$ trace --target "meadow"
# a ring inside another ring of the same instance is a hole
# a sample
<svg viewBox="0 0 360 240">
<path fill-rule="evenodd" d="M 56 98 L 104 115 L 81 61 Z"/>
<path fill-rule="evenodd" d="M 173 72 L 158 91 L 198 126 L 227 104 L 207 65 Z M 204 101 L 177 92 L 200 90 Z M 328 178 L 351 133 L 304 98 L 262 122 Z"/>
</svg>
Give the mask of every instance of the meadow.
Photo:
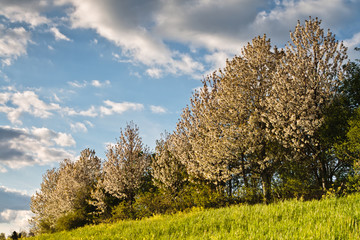
<svg viewBox="0 0 360 240">
<path fill-rule="evenodd" d="M 354 194 L 339 198 L 331 198 L 310 201 L 292 200 L 283 201 L 267 205 L 262 204 L 250 205 L 239 205 L 216 209 L 197 209 L 172 215 L 159 215 L 140 220 L 129 220 L 113 223 L 88 226 L 69 231 L 65 231 L 52 234 L 44 234 L 29 239 L 51 239 L 92 239 L 96 240 L 115 239 L 167 239 L 203 239 L 301 239 L 360 239 L 359 223 L 360 219 L 360 194 Z"/>
</svg>

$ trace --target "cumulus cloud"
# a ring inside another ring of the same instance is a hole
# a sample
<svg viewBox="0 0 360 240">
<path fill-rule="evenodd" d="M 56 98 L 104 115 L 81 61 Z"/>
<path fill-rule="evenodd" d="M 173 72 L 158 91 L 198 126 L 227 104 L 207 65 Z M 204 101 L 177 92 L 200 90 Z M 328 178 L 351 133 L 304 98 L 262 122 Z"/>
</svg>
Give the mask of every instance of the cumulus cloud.
<svg viewBox="0 0 360 240">
<path fill-rule="evenodd" d="M 28 230 L 29 226 L 28 220 L 33 216 L 32 212 L 29 209 L 31 196 L 21 191 L 16 190 L 8 188 L 4 186 L 0 186 L 0 228 L 2 232 L 11 233 L 11 231 Z"/>
<path fill-rule="evenodd" d="M 12 22 L 23 22 L 28 24 L 33 27 L 38 26 L 44 24 L 49 24 L 50 20 L 45 16 L 40 13 L 46 10 L 50 5 L 48 1 L 29 0 L 25 1 L 19 0 L 2 0 L 0 3 L 0 15 L 4 16 Z"/>
<path fill-rule="evenodd" d="M 3 65 L 11 65 L 12 61 L 16 59 L 20 56 L 26 54 L 26 50 L 27 46 L 30 41 L 30 33 L 23 28 L 24 27 L 11 28 L 7 28 L 2 24 L 0 24 L 0 58 L 2 62 Z"/>
<path fill-rule="evenodd" d="M 155 30 L 167 39 L 174 41 L 190 44 L 194 48 L 205 48 L 211 51 L 224 50 L 224 51 L 233 52 L 239 50 L 241 42 L 248 40 L 249 28 L 248 28 L 254 19 L 259 8 L 263 8 L 267 6 L 267 1 L 263 0 L 257 1 L 248 0 L 236 1 L 231 0 L 217 1 L 212 0 L 208 1 L 172 1 L 162 5 L 160 10 L 156 16 L 156 25 Z"/>
<path fill-rule="evenodd" d="M 106 106 L 101 106 L 100 109 L 101 115 L 108 115 L 117 114 L 121 114 L 127 111 L 132 110 L 136 111 L 143 110 L 144 107 L 143 104 L 137 103 L 125 102 L 121 102 L 119 103 L 108 100 L 104 101 L 104 102 Z"/>
<path fill-rule="evenodd" d="M 159 113 L 157 114 L 166 113 L 167 111 L 164 107 L 158 106 L 152 105 L 151 104 L 150 109 L 153 113 Z"/>
<path fill-rule="evenodd" d="M 267 33 L 277 42 L 283 41 L 285 39 L 289 39 L 288 31 L 293 29 L 298 20 L 304 21 L 310 17 L 308 16 L 319 17 L 326 24 L 325 27 L 332 26 L 332 32 L 346 26 L 344 23 L 350 21 L 355 14 L 354 7 L 356 8 L 360 7 L 358 3 L 341 0 L 334 0 L 330 1 L 326 0 L 301 0 L 299 1 L 280 1 L 275 8 L 262 11 L 257 13 L 255 21 L 251 25 L 251 29 L 256 29 L 255 33 L 260 34 Z"/>
<path fill-rule="evenodd" d="M 22 114 L 27 113 L 33 116 L 41 118 L 48 118 L 53 115 L 52 111 L 61 109 L 59 105 L 54 103 L 46 103 L 40 99 L 36 93 L 32 91 L 17 92 L 12 91 L 10 92 L 6 92 L 0 93 L 0 112 L 6 113 L 9 120 L 14 124 L 22 125 L 20 118 Z"/>
<path fill-rule="evenodd" d="M 30 129 L 24 128 L 14 128 L 6 126 L 0 126 L 0 166 L 8 168 L 19 168 L 31 165 L 40 165 L 49 164 L 53 162 L 58 162 L 66 158 L 73 158 L 73 154 L 62 147 L 73 146 L 77 144 L 70 134 L 52 131 L 46 128 L 34 128 Z"/>
<path fill-rule="evenodd" d="M 356 19 L 360 5 L 360 1 L 334 0 L 287 0 L 277 1 L 260 0 L 256 1 L 248 0 L 204 0 L 170 1 L 156 0 L 148 1 L 144 0 L 136 1 L 91 0 L 85 1 L 77 0 L 37 1 L 5 0 L 0 2 L 0 14 L 11 22 L 28 24 L 32 27 L 44 26 L 53 33 L 56 40 L 71 40 L 55 26 L 70 24 L 71 28 L 92 29 L 100 36 L 108 40 L 120 48 L 120 54 L 114 53 L 114 60 L 136 64 L 140 63 L 146 66 L 146 73 L 151 77 L 158 78 L 168 73 L 175 74 L 185 74 L 196 76 L 214 66 L 216 62 L 210 62 L 210 66 L 203 64 L 209 62 L 209 57 L 223 55 L 232 56 L 238 54 L 242 46 L 256 36 L 266 33 L 272 38 L 274 44 L 284 44 L 289 38 L 289 30 L 293 29 L 297 21 L 307 19 L 309 15 L 321 18 L 329 26 L 340 32 L 350 24 L 356 29 L 360 25 Z M 16 30 L 18 35 L 24 35 L 12 39 L 17 40 L 20 47 L 14 47 L 10 57 L 1 55 L 3 64 L 10 64 L 16 57 L 26 53 L 26 49 L 30 36 L 26 30 L 22 28 L 4 29 L 0 36 L 5 36 Z M 66 8 L 65 17 L 59 19 L 53 19 L 45 14 L 60 6 L 61 11 Z M 96 80 L 90 84 L 96 87 L 103 85 Z M 206 53 L 199 57 L 196 53 L 205 49 Z M 82 87 L 83 83 L 74 82 L 73 86 Z M 97 44 L 97 37 L 92 43 Z"/>
<path fill-rule="evenodd" d="M 10 235 L 12 231 L 27 231 L 30 229 L 29 220 L 32 218 L 33 214 L 30 210 L 19 210 L 7 209 L 2 212 L 0 212 L 0 227 L 3 233 L 4 232 L 5 232 Z"/>
<path fill-rule="evenodd" d="M 80 0 L 62 0 L 61 4 L 71 4 L 72 8 L 69 14 L 69 18 L 73 28 L 93 29 L 101 36 L 109 40 L 122 49 L 121 54 L 114 54 L 115 58 L 125 62 L 127 58 L 133 63 L 141 63 L 149 67 L 146 72 L 150 77 L 159 78 L 165 73 L 194 75 L 204 70 L 203 60 L 208 62 L 211 57 L 211 67 L 219 65 L 215 57 L 232 56 L 239 53 L 240 48 L 254 37 L 266 33 L 273 39 L 275 44 L 284 44 L 289 38 L 289 30 L 293 29 L 297 21 L 306 19 L 310 16 L 317 16 L 338 30 L 350 23 L 359 25 L 354 20 L 357 13 L 356 9 L 360 7 L 358 1 L 333 0 L 299 0 L 291 1 L 287 0 L 279 1 L 226 0 L 220 1 L 213 0 L 201 1 L 190 0 L 186 1 L 163 1 L 159 0 L 147 1 L 116 1 L 106 0 L 102 1 L 90 0 L 85 3 Z M 199 61 L 193 53 L 188 54 L 172 48 L 173 43 L 188 47 L 195 52 L 202 49 L 206 49 L 210 55 L 205 56 Z"/>
<path fill-rule="evenodd" d="M 151 1 L 101 1 L 91 0 L 86 2 L 78 0 L 68 0 L 58 2 L 64 4 L 72 4 L 73 6 L 70 11 L 69 18 L 73 28 L 78 28 L 93 29 L 101 36 L 109 40 L 122 49 L 122 57 L 127 58 L 136 63 L 141 63 L 149 67 L 150 69 L 155 67 L 164 69 L 167 72 L 192 74 L 202 68 L 202 64 L 192 59 L 189 65 L 189 59 L 177 56 L 177 52 L 172 50 L 164 43 L 164 39 L 151 26 L 155 24 L 155 16 L 161 8 L 162 5 L 168 3 L 159 0 Z M 184 66 L 187 68 L 185 72 L 177 66 Z"/>
<path fill-rule="evenodd" d="M 2 212 L 7 209 L 18 210 L 27 210 L 29 209 L 30 199 L 31 196 L 27 194 L 20 191 L 8 188 L 4 186 L 0 186 L 0 212 Z M 1 223 L 1 217 L 4 217 L 1 214 L 0 221 Z"/>
<path fill-rule="evenodd" d="M 77 143 L 75 141 L 70 134 L 60 132 L 56 132 L 52 130 L 45 128 L 36 128 L 34 126 L 31 130 L 31 134 L 36 137 L 42 142 L 48 145 L 54 145 L 50 143 L 53 142 L 60 146 L 73 146 Z"/>
<path fill-rule="evenodd" d="M 42 25 L 51 24 L 51 20 L 46 17 L 42 13 L 51 7 L 50 1 L 45 1 L 29 0 L 25 1 L 19 0 L 2 0 L 0 3 L 0 15 L 6 18 L 2 22 L 21 23 L 30 26 L 32 30 L 36 27 Z M 30 32 L 23 27 L 12 28 L 7 25 L 0 24 L 0 57 L 3 65 L 9 65 L 20 56 L 27 54 L 27 47 L 32 38 Z"/>
</svg>

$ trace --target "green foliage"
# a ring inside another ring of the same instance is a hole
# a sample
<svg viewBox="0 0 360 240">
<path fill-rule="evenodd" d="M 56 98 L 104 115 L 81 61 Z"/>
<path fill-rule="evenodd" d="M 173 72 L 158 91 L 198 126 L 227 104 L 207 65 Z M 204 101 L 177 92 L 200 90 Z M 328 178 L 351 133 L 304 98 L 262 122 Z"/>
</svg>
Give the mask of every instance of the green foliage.
<svg viewBox="0 0 360 240">
<path fill-rule="evenodd" d="M 76 211 L 69 212 L 58 219 L 55 226 L 55 230 L 58 231 L 66 231 L 80 227 L 81 227 L 89 223 L 89 221 L 86 215 L 86 212 L 85 212 L 81 210 L 74 210 Z"/>
<path fill-rule="evenodd" d="M 220 207 L 226 205 L 227 200 L 228 200 L 226 196 L 224 196 L 224 192 L 222 188 L 215 189 L 206 184 L 188 184 L 181 192 L 178 197 L 177 202 L 180 208 L 184 209 L 188 209 L 193 207 L 208 208 Z"/>
<path fill-rule="evenodd" d="M 355 161 L 353 165 L 353 168 L 351 173 L 348 177 L 348 180 L 346 184 L 346 189 L 348 193 L 356 192 L 360 192 L 360 158 L 359 160 Z"/>
<path fill-rule="evenodd" d="M 110 219 L 110 221 L 115 221 L 127 219 L 134 219 L 136 218 L 136 214 L 131 203 L 127 201 L 121 201 L 117 206 L 113 207 L 112 212 L 112 216 Z"/>
<path fill-rule="evenodd" d="M 41 240 L 50 239 L 68 240 L 75 239 L 95 239 L 99 240 L 108 239 L 220 239 L 360 239 L 360 233 L 360 211 L 359 207 L 360 201 L 360 195 L 356 194 L 341 198 L 331 198 L 318 201 L 301 201 L 295 200 L 280 202 L 276 204 L 265 205 L 261 204 L 255 205 L 242 205 L 212 210 L 192 211 L 185 213 L 179 213 L 172 215 L 156 216 L 138 221 L 129 220 L 111 224 L 104 224 L 86 227 L 67 232 L 40 235 L 30 239 L 37 239 Z"/>
<path fill-rule="evenodd" d="M 322 192 L 316 180 L 313 175 L 308 169 L 312 169 L 310 164 L 312 164 L 307 161 L 298 161 L 294 162 L 285 162 L 279 170 L 278 176 L 274 182 L 274 197 L 279 200 L 295 198 L 299 199 L 300 198 L 304 199 L 321 198 Z"/>
<path fill-rule="evenodd" d="M 344 84 L 342 90 L 346 95 L 350 101 L 350 103 L 353 108 L 357 108 L 360 104 L 360 68 L 359 63 L 354 62 L 350 62 L 346 67 L 347 72 L 347 76 L 344 82 Z"/>
</svg>

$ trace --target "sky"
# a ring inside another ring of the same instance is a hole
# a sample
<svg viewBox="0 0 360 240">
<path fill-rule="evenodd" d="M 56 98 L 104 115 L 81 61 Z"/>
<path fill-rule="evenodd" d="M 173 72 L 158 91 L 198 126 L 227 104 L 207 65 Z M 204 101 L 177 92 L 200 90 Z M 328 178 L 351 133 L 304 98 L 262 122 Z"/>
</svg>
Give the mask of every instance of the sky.
<svg viewBox="0 0 360 240">
<path fill-rule="evenodd" d="M 289 31 L 293 31 L 299 19 L 302 23 L 311 16 L 321 18 L 323 28 L 331 30 L 339 41 L 343 41 L 348 48 L 350 60 L 360 57 L 353 49 L 360 44 L 360 0 L 146 0 L 0 0 L 0 231 L 9 234 L 13 231 L 27 230 L 27 220 L 31 215 L 29 204 L 31 195 L 39 190 L 43 174 L 67 157 L 75 161 L 84 148 L 94 149 L 103 160 L 108 145 L 115 142 L 128 122 L 133 121 L 138 125 L 144 144 L 154 150 L 156 141 L 164 131 L 173 131 L 183 108 L 187 105 L 194 90 L 201 86 L 201 80 L 214 70 L 224 67 L 227 59 L 240 54 L 243 46 L 256 36 L 266 34 L 274 46 L 283 47 L 290 40 Z"/>
</svg>

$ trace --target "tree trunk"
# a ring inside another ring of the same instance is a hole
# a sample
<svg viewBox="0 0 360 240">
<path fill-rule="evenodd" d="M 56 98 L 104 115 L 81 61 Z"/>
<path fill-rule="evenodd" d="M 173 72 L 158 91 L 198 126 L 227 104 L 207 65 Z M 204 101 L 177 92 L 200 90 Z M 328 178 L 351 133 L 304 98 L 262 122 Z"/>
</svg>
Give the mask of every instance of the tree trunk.
<svg viewBox="0 0 360 240">
<path fill-rule="evenodd" d="M 267 204 L 271 202 L 271 175 L 266 171 L 264 171 L 261 175 L 262 184 L 263 192 L 263 200 L 265 204 Z"/>
<path fill-rule="evenodd" d="M 245 159 L 244 154 L 241 154 L 241 167 L 242 175 L 245 187 L 248 189 L 249 186 L 248 181 L 245 170 Z"/>
<path fill-rule="evenodd" d="M 323 191 L 325 192 L 327 188 L 327 181 L 326 177 L 327 173 L 325 163 L 325 161 L 320 160 L 320 168 L 321 182 L 321 186 Z"/>
</svg>

